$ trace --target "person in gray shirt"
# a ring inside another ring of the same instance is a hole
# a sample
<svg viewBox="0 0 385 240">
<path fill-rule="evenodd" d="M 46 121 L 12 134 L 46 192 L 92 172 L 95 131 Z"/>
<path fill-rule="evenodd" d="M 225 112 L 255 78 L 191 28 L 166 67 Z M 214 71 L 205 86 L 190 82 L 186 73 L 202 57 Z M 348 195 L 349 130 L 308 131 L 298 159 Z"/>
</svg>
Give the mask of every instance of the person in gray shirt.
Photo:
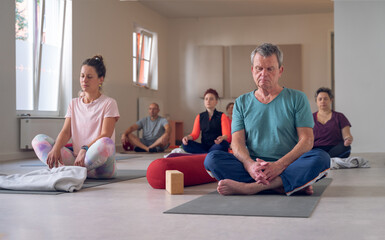
<svg viewBox="0 0 385 240">
<path fill-rule="evenodd" d="M 151 103 L 148 110 L 149 116 L 141 119 L 131 126 L 122 134 L 121 139 L 122 144 L 125 149 L 127 145 L 131 144 L 134 148 L 134 151 L 139 152 L 163 152 L 169 145 L 171 129 L 168 120 L 158 115 L 159 111 L 160 111 L 158 103 Z M 133 132 L 138 130 L 143 130 L 143 137 L 141 138 L 137 137 Z"/>
</svg>

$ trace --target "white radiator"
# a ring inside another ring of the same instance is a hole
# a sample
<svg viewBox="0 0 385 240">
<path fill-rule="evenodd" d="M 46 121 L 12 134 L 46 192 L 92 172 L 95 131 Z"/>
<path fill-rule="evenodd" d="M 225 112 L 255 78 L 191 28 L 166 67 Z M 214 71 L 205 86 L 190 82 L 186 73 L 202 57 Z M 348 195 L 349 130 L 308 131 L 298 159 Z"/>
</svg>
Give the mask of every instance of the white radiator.
<svg viewBox="0 0 385 240">
<path fill-rule="evenodd" d="M 58 135 L 62 128 L 65 120 L 64 118 L 20 118 L 20 149 L 27 150 L 32 148 L 31 142 L 34 137 L 39 134 L 45 134 L 55 139 Z"/>
</svg>

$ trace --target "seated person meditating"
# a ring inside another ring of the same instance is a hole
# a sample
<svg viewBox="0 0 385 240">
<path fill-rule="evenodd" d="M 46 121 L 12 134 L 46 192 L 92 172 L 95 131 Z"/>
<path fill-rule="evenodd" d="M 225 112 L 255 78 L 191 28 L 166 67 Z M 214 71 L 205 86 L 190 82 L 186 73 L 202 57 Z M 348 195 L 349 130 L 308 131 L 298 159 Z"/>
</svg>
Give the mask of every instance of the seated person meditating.
<svg viewBox="0 0 385 240">
<path fill-rule="evenodd" d="M 105 79 L 106 71 L 102 56 L 95 56 L 84 61 L 81 68 L 80 77 L 80 84 L 82 91 L 79 97 L 71 100 L 65 118 L 64 125 L 56 140 L 43 134 L 37 135 L 32 142 L 33 149 L 40 160 L 45 163 L 51 168 L 62 166 L 81 166 L 87 168 L 87 178 L 110 178 L 114 177 L 116 172 L 115 149 L 115 124 L 120 117 L 117 104 L 115 100 L 101 93 L 101 89 Z M 72 148 L 64 147 L 72 137 Z"/>
<path fill-rule="evenodd" d="M 333 100 L 333 95 L 331 89 L 327 88 L 319 88 L 316 92 L 315 97 L 318 109 L 318 111 L 313 113 L 313 117 L 315 124 L 313 129 L 314 137 L 314 148 L 320 148 L 328 152 L 331 158 L 336 157 L 342 158 L 346 158 L 350 156 L 351 149 L 351 145 L 353 141 L 353 137 L 351 134 L 350 129 L 351 125 L 347 118 L 342 113 L 333 111 L 331 108 L 331 104 Z"/>
<path fill-rule="evenodd" d="M 238 97 L 235 102 L 232 123 L 232 149 L 234 154 L 221 151 L 213 151 L 207 154 L 204 163 L 206 170 L 219 181 L 217 190 L 221 195 L 242 194 L 255 194 L 265 190 L 273 190 L 290 195 L 295 192 L 302 191 L 309 195 L 313 193 L 312 184 L 325 176 L 329 170 L 330 164 L 329 155 L 321 149 L 313 149 L 313 121 L 309 103 L 306 95 L 302 92 L 280 86 L 278 81 L 283 71 L 283 55 L 277 46 L 270 44 L 262 44 L 251 53 L 251 71 L 257 89 Z"/>
<path fill-rule="evenodd" d="M 232 120 L 232 116 L 234 104 L 234 102 L 229 102 L 231 103 L 228 103 L 226 107 L 227 117 L 229 121 L 230 127 L 231 127 Z"/>
<path fill-rule="evenodd" d="M 183 147 L 184 151 L 191 153 L 207 153 L 214 150 L 228 151 L 229 145 L 231 141 L 230 125 L 227 116 L 223 113 L 216 110 L 216 106 L 218 102 L 219 97 L 217 91 L 210 88 L 204 94 L 204 103 L 206 111 L 201 113 L 196 116 L 192 133 L 186 136 L 182 139 Z M 199 136 L 201 131 L 202 132 L 201 143 L 194 142 Z"/>
<path fill-rule="evenodd" d="M 134 145 L 134 151 L 139 152 L 162 152 L 169 146 L 169 142 L 171 130 L 168 121 L 164 118 L 158 115 L 159 111 L 160 111 L 158 103 L 151 103 L 148 110 L 149 116 L 141 119 L 127 129 L 121 137 L 121 141 L 124 148 L 126 149 L 128 144 Z M 132 132 L 143 129 L 143 137 L 139 139 L 134 133 Z"/>
</svg>

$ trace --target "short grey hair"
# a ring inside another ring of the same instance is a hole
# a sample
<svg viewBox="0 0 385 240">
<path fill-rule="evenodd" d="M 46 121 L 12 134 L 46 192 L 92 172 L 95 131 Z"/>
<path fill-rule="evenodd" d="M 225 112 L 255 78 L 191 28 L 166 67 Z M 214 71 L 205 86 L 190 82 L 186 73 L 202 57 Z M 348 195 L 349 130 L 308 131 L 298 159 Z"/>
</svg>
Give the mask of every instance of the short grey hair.
<svg viewBox="0 0 385 240">
<path fill-rule="evenodd" d="M 334 96 L 331 89 L 330 88 L 322 87 L 321 87 L 316 91 L 315 96 L 315 100 L 317 100 L 318 95 L 322 92 L 323 92 L 327 93 L 330 99 L 333 100 L 334 98 Z"/>
<path fill-rule="evenodd" d="M 256 54 L 257 53 L 264 57 L 269 57 L 273 55 L 276 55 L 278 61 L 279 67 L 281 67 L 283 62 L 283 54 L 279 47 L 270 43 L 265 43 L 261 45 L 260 45 L 252 51 L 251 56 L 251 65 L 255 64 L 254 63 L 254 58 Z"/>
</svg>

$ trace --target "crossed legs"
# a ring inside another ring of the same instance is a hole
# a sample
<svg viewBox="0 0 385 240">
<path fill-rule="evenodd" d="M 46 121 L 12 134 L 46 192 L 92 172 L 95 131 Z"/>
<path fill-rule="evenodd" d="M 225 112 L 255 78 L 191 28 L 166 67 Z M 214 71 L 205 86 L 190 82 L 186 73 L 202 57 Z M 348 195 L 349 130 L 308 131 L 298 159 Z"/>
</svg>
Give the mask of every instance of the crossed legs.
<svg viewBox="0 0 385 240">
<path fill-rule="evenodd" d="M 87 175 L 88 178 L 110 178 L 114 177 L 116 173 L 115 149 L 115 145 L 110 138 L 101 138 L 96 141 L 88 150 L 86 154 L 84 162 L 87 169 L 88 170 Z M 43 134 L 38 134 L 32 141 L 32 145 L 37 156 L 43 163 L 47 164 L 47 154 L 51 151 L 53 146 L 55 142 L 52 138 L 48 136 Z M 61 150 L 62 161 L 64 166 L 73 166 L 76 159 L 73 152 L 69 148 L 63 147 Z"/>
<path fill-rule="evenodd" d="M 278 177 L 271 181 L 269 185 L 257 184 L 244 168 L 242 163 L 233 155 L 222 151 L 214 151 L 209 153 L 206 157 L 204 164 L 207 171 L 219 181 L 217 190 L 221 195 L 242 194 L 255 194 L 265 190 L 272 190 L 289 195 L 295 192 L 301 191 L 307 194 L 312 194 L 313 190 L 311 185 L 326 175 L 330 166 L 330 160 L 328 154 L 324 151 L 319 149 L 317 150 L 312 150 L 304 154 L 292 164 Z"/>
<path fill-rule="evenodd" d="M 141 141 L 136 135 L 131 133 L 131 134 L 128 135 L 128 140 L 133 146 L 138 147 L 142 149 L 147 152 L 148 152 L 152 151 L 149 149 L 154 149 L 158 147 L 163 150 L 164 149 L 168 146 L 168 139 L 166 139 L 163 137 L 158 138 L 156 141 L 149 145 L 148 146 Z"/>
<path fill-rule="evenodd" d="M 193 141 L 194 140 L 189 140 L 187 145 L 183 144 L 183 148 L 186 152 L 191 153 L 207 153 L 215 150 L 219 150 L 227 152 L 230 145 L 226 140 L 223 141 L 219 144 L 207 145 Z"/>
</svg>

